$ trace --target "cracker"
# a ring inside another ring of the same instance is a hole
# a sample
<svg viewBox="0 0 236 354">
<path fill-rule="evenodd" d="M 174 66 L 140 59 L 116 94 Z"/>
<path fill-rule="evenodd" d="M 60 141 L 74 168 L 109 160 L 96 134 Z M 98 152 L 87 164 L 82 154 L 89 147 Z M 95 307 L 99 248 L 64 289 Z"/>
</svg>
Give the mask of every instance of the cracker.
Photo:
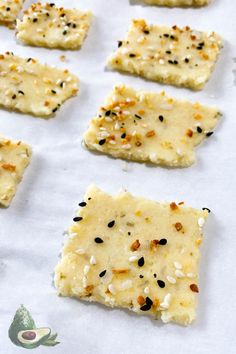
<svg viewBox="0 0 236 354">
<path fill-rule="evenodd" d="M 76 76 L 72 74 L 67 70 L 63 70 L 40 64 L 37 60 L 30 58 L 23 58 L 16 56 L 9 52 L 2 55 L 0 55 L 0 105 L 8 109 L 20 111 L 24 113 L 29 113 L 36 116 L 49 116 L 56 112 L 64 101 L 77 94 L 78 88 L 78 80 Z"/>
<path fill-rule="evenodd" d="M 210 0 L 144 0 L 145 3 L 152 5 L 166 6 L 173 7 L 192 7 L 190 6 L 196 7 L 203 6 L 209 4 Z"/>
<path fill-rule="evenodd" d="M 23 5 L 24 0 L 0 0 L 0 22 L 2 23 L 9 24 L 15 22 L 16 19 L 18 14 L 20 11 Z"/>
<path fill-rule="evenodd" d="M 176 100 L 172 98 L 167 97 L 164 92 L 159 94 L 140 91 L 136 91 L 123 85 L 120 85 L 115 87 L 99 111 L 97 117 L 91 120 L 89 128 L 85 134 L 84 139 L 86 146 L 92 150 L 97 150 L 115 157 L 129 160 L 149 162 L 172 167 L 186 167 L 192 165 L 196 160 L 194 147 L 200 144 L 205 138 L 210 136 L 218 121 L 220 114 L 217 109 L 203 106 L 199 103 L 193 104 L 187 101 Z"/>
<path fill-rule="evenodd" d="M 145 78 L 163 83 L 190 88 L 194 90 L 198 90 L 202 89 L 210 77 L 213 70 L 222 46 L 221 38 L 213 32 L 207 34 L 203 32 L 194 31 L 187 27 L 181 29 L 176 26 L 170 27 L 153 25 L 149 25 L 143 20 L 133 20 L 126 38 L 122 41 L 118 41 L 118 48 L 115 54 L 110 57 L 107 63 L 110 68 L 139 75 Z"/>
<path fill-rule="evenodd" d="M 23 20 L 17 20 L 17 38 L 21 41 L 29 45 L 53 48 L 74 49 L 81 46 L 89 29 L 92 15 L 90 12 L 83 12 L 77 9 L 64 9 L 63 7 L 57 8 L 53 3 L 40 4 L 42 3 L 35 3 L 27 10 L 24 13 Z"/>
<path fill-rule="evenodd" d="M 24 172 L 30 161 L 31 155 L 31 147 L 28 145 L 20 141 L 16 142 L 0 137 L 0 205 L 6 207 L 10 205 L 12 199 L 15 195 L 18 183 L 21 181 Z"/>
<path fill-rule="evenodd" d="M 202 227 L 208 215 L 208 211 L 201 211 L 173 203 L 161 204 L 141 198 L 134 197 L 127 192 L 111 197 L 93 185 L 88 189 L 83 202 L 78 205 L 82 207 L 68 233 L 67 241 L 64 246 L 63 253 L 55 272 L 55 284 L 60 295 L 75 297 L 91 302 L 95 301 L 111 307 L 120 307 L 129 309 L 138 314 L 150 315 L 156 318 L 161 318 L 163 322 L 173 321 L 185 325 L 189 324 L 196 318 L 196 305 L 199 288 L 198 266 L 200 253 L 199 246 L 202 241 Z"/>
</svg>

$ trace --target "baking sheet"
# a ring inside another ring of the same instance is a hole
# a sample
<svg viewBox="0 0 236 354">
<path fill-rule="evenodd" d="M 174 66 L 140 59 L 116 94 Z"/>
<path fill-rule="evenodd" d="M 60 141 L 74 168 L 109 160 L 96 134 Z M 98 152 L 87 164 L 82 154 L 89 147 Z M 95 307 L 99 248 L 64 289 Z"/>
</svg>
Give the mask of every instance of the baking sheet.
<svg viewBox="0 0 236 354">
<path fill-rule="evenodd" d="M 11 51 L 25 57 L 35 57 L 46 63 L 69 69 L 81 79 L 81 89 L 79 95 L 65 103 L 54 118 L 46 120 L 0 110 L 0 132 L 6 137 L 22 140 L 33 146 L 33 158 L 10 208 L 0 210 L 0 353 L 22 353 L 25 349 L 13 345 L 8 337 L 8 329 L 17 308 L 23 304 L 29 309 L 38 327 L 49 327 L 58 334 L 59 344 L 55 347 L 39 347 L 33 350 L 37 353 L 101 354 L 164 353 L 196 354 L 201 353 L 230 354 L 236 351 L 235 329 L 236 325 L 236 274 L 235 270 L 236 228 L 235 221 L 236 199 L 235 176 L 236 163 L 235 140 L 235 95 L 234 76 L 236 51 L 235 34 L 236 6 L 231 0 L 214 0 L 211 6 L 199 9 L 172 9 L 141 6 L 138 1 L 120 0 L 77 0 L 71 1 L 55 1 L 60 5 L 92 10 L 94 14 L 93 24 L 83 48 L 79 51 L 64 51 L 22 46 L 15 42 L 14 31 L 0 26 L 0 52 Z M 186 328 L 173 324 L 168 325 L 118 309 L 112 310 L 96 304 L 88 304 L 73 299 L 58 297 L 52 283 L 52 275 L 63 241 L 63 231 L 71 224 L 78 202 L 82 200 L 86 187 L 93 182 L 106 191 L 114 194 L 124 187 L 134 194 L 157 200 L 176 201 L 185 200 L 187 204 L 198 208 L 207 207 L 212 210 L 205 232 L 205 238 L 202 250 L 201 275 L 201 292 L 199 296 L 198 319 L 195 324 Z M 165 89 L 166 93 L 177 98 L 182 97 L 219 107 L 224 115 L 215 135 L 197 149 L 198 163 L 187 169 L 168 169 L 129 162 L 126 167 L 122 161 L 89 152 L 82 147 L 82 136 L 98 107 L 114 85 L 118 82 L 156 92 Z M 116 47 L 117 40 L 122 39 L 132 18 L 145 18 L 148 22 L 183 26 L 188 25 L 194 28 L 207 31 L 214 30 L 225 38 L 224 48 L 212 78 L 202 92 L 196 92 L 164 86 L 138 78 L 105 70 L 105 59 Z M 61 62 L 60 55 L 66 55 L 66 62 Z M 26 8 L 32 1 L 25 1 Z"/>
</svg>

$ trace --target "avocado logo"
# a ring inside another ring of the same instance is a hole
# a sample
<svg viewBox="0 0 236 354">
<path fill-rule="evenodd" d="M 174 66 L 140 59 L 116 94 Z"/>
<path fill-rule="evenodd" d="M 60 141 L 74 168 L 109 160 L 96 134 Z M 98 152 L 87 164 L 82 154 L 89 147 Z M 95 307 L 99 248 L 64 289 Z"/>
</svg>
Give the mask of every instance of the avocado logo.
<svg viewBox="0 0 236 354">
<path fill-rule="evenodd" d="M 37 347 L 41 345 L 48 346 L 54 346 L 60 343 L 56 340 L 57 334 L 51 334 L 51 329 L 47 327 L 41 328 L 37 328 L 33 319 L 31 315 L 27 309 L 22 305 L 16 312 L 8 333 L 11 340 L 15 345 L 28 349 L 32 349 Z"/>
</svg>

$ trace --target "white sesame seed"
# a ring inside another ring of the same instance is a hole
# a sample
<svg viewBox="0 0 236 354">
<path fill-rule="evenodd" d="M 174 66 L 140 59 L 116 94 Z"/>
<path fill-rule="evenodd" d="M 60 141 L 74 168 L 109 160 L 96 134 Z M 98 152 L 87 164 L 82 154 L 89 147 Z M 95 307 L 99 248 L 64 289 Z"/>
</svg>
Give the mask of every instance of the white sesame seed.
<svg viewBox="0 0 236 354">
<path fill-rule="evenodd" d="M 194 278 L 196 276 L 194 274 L 190 272 L 191 273 L 187 273 L 187 277 L 190 278 Z"/>
<path fill-rule="evenodd" d="M 92 255 L 90 259 L 90 263 L 91 265 L 95 265 L 97 263 L 95 257 Z"/>
<path fill-rule="evenodd" d="M 138 256 L 133 256 L 129 257 L 129 262 L 134 262 L 138 260 Z"/>
<path fill-rule="evenodd" d="M 82 282 L 83 288 L 86 288 L 87 286 L 87 278 L 85 276 L 82 278 Z"/>
<path fill-rule="evenodd" d="M 130 289 L 133 285 L 133 284 L 132 280 L 129 279 L 121 283 L 121 289 L 124 290 Z"/>
<path fill-rule="evenodd" d="M 90 270 L 90 266 L 89 265 L 85 265 L 83 271 L 85 275 L 88 274 L 89 270 Z"/>
<path fill-rule="evenodd" d="M 168 275 L 167 277 L 166 277 L 168 281 L 172 284 L 175 284 L 176 283 L 176 279 Z"/>
<path fill-rule="evenodd" d="M 108 117 L 105 117 L 105 121 L 108 122 L 112 122 L 113 121 L 112 118 Z"/>
<path fill-rule="evenodd" d="M 171 294 L 169 293 L 167 294 L 166 294 L 163 301 L 160 305 L 163 309 L 168 309 L 170 304 L 171 296 Z"/>
<path fill-rule="evenodd" d="M 182 269 L 182 266 L 179 262 L 175 261 L 174 264 L 175 268 L 178 269 Z"/>
<path fill-rule="evenodd" d="M 205 219 L 202 217 L 198 219 L 198 223 L 199 227 L 203 227 L 203 226 L 205 223 Z"/>
<path fill-rule="evenodd" d="M 160 59 L 159 62 L 160 65 L 162 65 L 166 62 L 162 59 Z"/>
<path fill-rule="evenodd" d="M 149 287 L 145 287 L 144 289 L 144 293 L 147 294 L 149 294 Z"/>
<path fill-rule="evenodd" d="M 114 126 L 115 130 L 120 130 L 120 125 L 117 121 L 115 124 L 115 128 Z"/>
<path fill-rule="evenodd" d="M 175 272 L 175 275 L 179 278 L 180 278 L 184 277 L 184 273 L 180 270 L 178 268 Z"/>
<path fill-rule="evenodd" d="M 76 250 L 76 253 L 81 255 L 84 254 L 85 254 L 85 250 L 82 248 L 80 248 Z"/>
<path fill-rule="evenodd" d="M 113 284 L 109 284 L 108 286 L 108 290 L 109 290 L 111 294 L 115 295 L 116 293 L 116 292 L 115 288 Z"/>
<path fill-rule="evenodd" d="M 117 143 L 113 140 L 109 140 L 109 144 L 114 145 Z"/>
<path fill-rule="evenodd" d="M 127 150 L 131 148 L 131 144 L 126 144 L 122 146 L 122 149 L 126 149 Z"/>
</svg>

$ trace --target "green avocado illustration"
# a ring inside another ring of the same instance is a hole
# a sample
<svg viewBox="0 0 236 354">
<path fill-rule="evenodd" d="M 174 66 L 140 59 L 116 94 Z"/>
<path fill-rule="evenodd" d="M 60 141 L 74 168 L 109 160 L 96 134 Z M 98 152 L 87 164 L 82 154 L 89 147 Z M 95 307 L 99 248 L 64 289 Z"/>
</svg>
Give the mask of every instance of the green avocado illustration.
<svg viewBox="0 0 236 354">
<path fill-rule="evenodd" d="M 12 323 L 9 329 L 9 337 L 13 343 L 18 346 L 23 347 L 27 349 L 32 349 L 37 347 L 41 345 L 50 346 L 54 346 L 60 343 L 56 341 L 57 334 L 51 334 L 51 329 L 47 327 L 41 328 L 37 328 L 33 319 L 28 310 L 22 305 L 18 310 L 17 310 Z"/>
<path fill-rule="evenodd" d="M 29 349 L 35 348 L 39 346 L 45 342 L 50 336 L 51 330 L 50 328 L 39 328 L 37 329 L 25 330 L 18 332 L 17 336 L 18 340 L 21 344 L 22 347 Z"/>
</svg>

